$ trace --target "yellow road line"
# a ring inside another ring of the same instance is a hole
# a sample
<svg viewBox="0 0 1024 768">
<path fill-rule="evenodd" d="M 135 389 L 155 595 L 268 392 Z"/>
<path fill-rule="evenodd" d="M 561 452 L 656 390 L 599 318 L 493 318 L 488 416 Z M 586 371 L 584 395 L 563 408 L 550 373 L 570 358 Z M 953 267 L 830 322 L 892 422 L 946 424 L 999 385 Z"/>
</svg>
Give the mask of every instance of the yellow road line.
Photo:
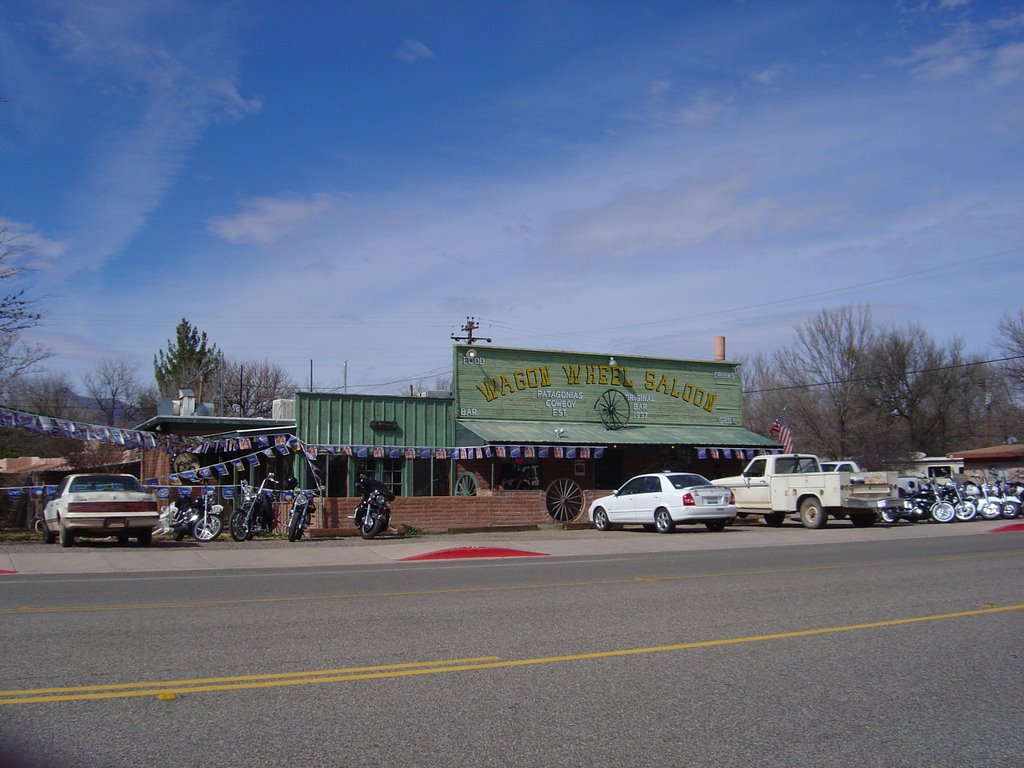
<svg viewBox="0 0 1024 768">
<path fill-rule="evenodd" d="M 324 595 L 266 597 L 149 603 L 37 607 L 26 605 L 9 608 L 0 608 L 0 616 L 57 613 L 92 613 L 185 608 L 192 609 L 296 602 L 297 603 L 427 596 L 431 595 L 489 593 L 574 588 L 584 587 L 700 580 L 710 578 L 746 578 L 785 574 L 870 568 L 874 569 L 884 565 L 915 565 L 926 563 L 953 562 L 988 558 L 1019 557 L 1024 554 L 1023 550 L 1012 552 L 993 552 L 866 563 L 828 564 L 817 566 L 799 566 L 719 572 L 709 571 L 698 574 L 651 577 L 638 576 L 614 579 L 601 579 L 581 581 L 555 582 L 527 585 L 510 585 L 397 591 L 377 593 L 355 593 Z"/>
<path fill-rule="evenodd" d="M 367 667 L 356 667 L 311 671 L 276 673 L 215 678 L 177 680 L 156 682 L 144 682 L 56 688 L 45 688 L 9 691 L 0 691 L 0 697 L 14 695 L 98 691 L 124 690 L 138 688 L 170 687 L 200 683 L 210 683 L 252 681 L 264 681 L 303 677 L 307 678 L 331 675 L 399 670 L 409 668 L 494 661 L 500 658 L 493 656 L 460 659 L 378 665 Z"/>
<path fill-rule="evenodd" d="M 0 691 L 0 705 L 11 705 L 174 695 L 380 679 L 390 679 L 455 672 L 503 669 L 549 664 L 626 657 L 657 653 L 711 648 L 900 626 L 926 622 L 943 621 L 1024 610 L 1024 604 L 1005 606 L 989 606 L 981 609 L 760 635 L 634 648 L 502 661 L 499 657 L 486 657 L 372 667 L 249 676 L 172 681 L 164 683 L 133 683 L 121 685 Z"/>
</svg>

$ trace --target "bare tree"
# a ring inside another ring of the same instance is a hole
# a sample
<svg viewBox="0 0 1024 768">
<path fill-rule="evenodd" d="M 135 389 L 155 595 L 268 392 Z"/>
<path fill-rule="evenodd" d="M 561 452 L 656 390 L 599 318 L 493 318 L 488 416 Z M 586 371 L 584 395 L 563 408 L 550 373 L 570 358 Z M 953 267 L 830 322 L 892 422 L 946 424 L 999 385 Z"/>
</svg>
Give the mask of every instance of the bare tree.
<svg viewBox="0 0 1024 768">
<path fill-rule="evenodd" d="M 792 394 L 791 390 L 784 384 L 774 360 L 761 351 L 751 357 L 741 359 L 739 372 L 742 379 L 743 399 L 743 423 L 751 430 L 764 435 L 768 434 L 772 423 L 785 406 L 788 399 Z"/>
<path fill-rule="evenodd" d="M 69 377 L 64 373 L 21 376 L 10 384 L 8 401 L 14 409 L 56 418 L 75 420 L 88 420 L 89 410 L 75 393 Z"/>
<path fill-rule="evenodd" d="M 106 358 L 98 364 L 95 369 L 83 375 L 82 381 L 102 424 L 118 427 L 130 427 L 136 425 L 147 416 L 147 398 L 152 399 L 156 390 L 152 386 L 149 392 L 140 381 L 134 368 L 126 362 Z"/>
<path fill-rule="evenodd" d="M 38 324 L 42 316 L 34 310 L 34 304 L 21 289 L 0 294 L 0 396 L 7 394 L 8 385 L 21 375 L 34 371 L 41 361 L 51 356 L 51 352 L 41 345 L 25 343 L 22 339 L 22 332 Z M 10 233 L 6 225 L 0 224 L 0 282 L 15 281 L 24 271 L 24 267 L 17 263 L 18 258 L 27 251 L 27 247 L 19 243 L 16 236 Z"/>
<path fill-rule="evenodd" d="M 292 379 L 282 367 L 269 361 L 239 360 L 225 359 L 215 382 L 219 392 L 216 399 L 221 411 L 226 414 L 248 417 L 271 417 L 274 400 L 293 397 L 297 387 Z"/>
<path fill-rule="evenodd" d="M 1018 403 L 1024 402 L 1024 308 L 1020 308 L 1016 314 L 1009 313 L 1002 317 L 998 325 L 999 336 L 996 341 L 996 347 L 1011 359 L 1004 362 L 1004 368 L 1007 376 L 1013 387 Z"/>
<path fill-rule="evenodd" d="M 815 446 L 820 453 L 838 458 L 850 457 L 857 442 L 856 429 L 866 426 L 858 421 L 863 400 L 863 380 L 868 353 L 874 338 L 870 307 L 846 307 L 833 310 L 823 310 L 797 329 L 795 346 L 780 351 L 775 358 L 779 373 L 785 384 L 800 388 L 787 403 L 797 448 L 802 449 L 800 435 L 804 440 L 805 450 Z"/>
<path fill-rule="evenodd" d="M 88 411 L 74 392 L 69 377 L 63 373 L 19 377 L 9 384 L 7 405 L 13 409 L 44 416 L 72 420 L 86 419 Z M 77 440 L 18 429 L 0 430 L 0 455 L 9 457 L 26 456 L 65 457 L 76 448 Z"/>
</svg>

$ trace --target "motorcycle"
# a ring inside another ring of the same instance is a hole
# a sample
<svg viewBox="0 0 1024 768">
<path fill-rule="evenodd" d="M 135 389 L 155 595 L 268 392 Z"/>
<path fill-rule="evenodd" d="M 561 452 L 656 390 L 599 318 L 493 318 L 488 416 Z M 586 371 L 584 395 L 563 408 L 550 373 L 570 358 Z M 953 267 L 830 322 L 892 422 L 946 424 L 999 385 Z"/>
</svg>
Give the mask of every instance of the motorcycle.
<svg viewBox="0 0 1024 768">
<path fill-rule="evenodd" d="M 961 522 L 968 522 L 974 519 L 978 513 L 977 508 L 973 500 L 968 497 L 962 484 L 955 480 L 951 480 L 941 486 L 940 492 L 945 500 L 953 504 L 955 512 L 956 519 Z"/>
<path fill-rule="evenodd" d="M 979 514 L 984 520 L 997 520 L 1003 515 L 1003 499 L 999 494 L 995 486 L 983 481 L 979 483 L 969 482 L 966 487 L 967 494 L 973 499 Z"/>
<path fill-rule="evenodd" d="M 894 523 L 900 519 L 904 519 L 914 522 L 921 520 L 932 520 L 943 523 L 951 522 L 956 519 L 956 510 L 953 504 L 943 498 L 933 485 L 929 483 L 922 483 L 920 487 L 916 492 L 904 497 L 902 507 L 889 508 L 882 511 L 881 516 L 883 521 L 890 524 Z"/>
<path fill-rule="evenodd" d="M 274 512 L 271 500 L 271 491 L 266 488 L 268 483 L 276 484 L 273 473 L 269 473 L 254 492 L 245 480 L 240 481 L 242 502 L 232 515 L 229 522 L 230 533 L 233 539 L 238 542 L 250 540 L 259 533 L 272 530 L 274 526 Z"/>
<path fill-rule="evenodd" d="M 166 526 L 173 540 L 182 541 L 189 534 L 198 541 L 204 542 L 211 541 L 219 537 L 223 529 L 222 515 L 223 505 L 213 503 L 214 492 L 213 488 L 203 488 L 198 498 L 184 498 L 172 503 L 165 508 L 166 518 Z"/>
<path fill-rule="evenodd" d="M 362 498 L 354 513 L 353 518 L 360 534 L 363 539 L 372 539 L 390 526 L 391 514 L 390 501 L 394 499 L 394 495 L 386 486 L 371 478 L 361 475 L 357 484 L 357 489 L 361 492 Z"/>
<path fill-rule="evenodd" d="M 316 510 L 315 497 L 322 489 L 312 490 L 295 490 L 297 483 L 294 477 L 289 477 L 286 486 L 294 492 L 292 503 L 289 514 L 287 529 L 288 539 L 290 543 L 302 538 Z"/>
<path fill-rule="evenodd" d="M 1006 519 L 1013 519 L 1019 517 L 1021 513 L 1021 484 L 1002 480 L 998 484 L 998 492 L 1002 499 L 1001 516 Z"/>
</svg>

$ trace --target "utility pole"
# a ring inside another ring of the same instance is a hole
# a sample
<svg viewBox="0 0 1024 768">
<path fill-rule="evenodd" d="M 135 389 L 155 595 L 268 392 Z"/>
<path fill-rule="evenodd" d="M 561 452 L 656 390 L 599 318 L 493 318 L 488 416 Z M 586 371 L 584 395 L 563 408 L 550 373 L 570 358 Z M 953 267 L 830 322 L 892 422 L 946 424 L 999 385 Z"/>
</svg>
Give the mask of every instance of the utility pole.
<svg viewBox="0 0 1024 768">
<path fill-rule="evenodd" d="M 468 344 L 471 345 L 478 341 L 492 342 L 491 338 L 483 338 L 474 336 L 474 331 L 481 327 L 474 317 L 467 317 L 465 325 L 460 329 L 468 335 L 462 337 L 452 334 L 451 339 L 455 341 L 464 341 Z"/>
</svg>

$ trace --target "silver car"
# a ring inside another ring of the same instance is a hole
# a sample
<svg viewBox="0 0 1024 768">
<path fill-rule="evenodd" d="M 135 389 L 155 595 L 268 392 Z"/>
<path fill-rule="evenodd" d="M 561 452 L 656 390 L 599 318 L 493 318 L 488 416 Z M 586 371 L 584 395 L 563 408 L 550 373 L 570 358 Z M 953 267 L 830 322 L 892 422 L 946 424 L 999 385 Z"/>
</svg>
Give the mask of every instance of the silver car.
<svg viewBox="0 0 1024 768">
<path fill-rule="evenodd" d="M 641 475 L 631 478 L 611 495 L 596 499 L 589 507 L 588 516 L 598 530 L 607 531 L 621 524 L 639 524 L 648 529 L 666 533 L 672 532 L 677 524 L 704 524 L 709 530 L 720 531 L 733 522 L 737 514 L 734 498 L 730 489 L 717 487 L 700 474 L 683 472 L 661 472 Z"/>
</svg>

